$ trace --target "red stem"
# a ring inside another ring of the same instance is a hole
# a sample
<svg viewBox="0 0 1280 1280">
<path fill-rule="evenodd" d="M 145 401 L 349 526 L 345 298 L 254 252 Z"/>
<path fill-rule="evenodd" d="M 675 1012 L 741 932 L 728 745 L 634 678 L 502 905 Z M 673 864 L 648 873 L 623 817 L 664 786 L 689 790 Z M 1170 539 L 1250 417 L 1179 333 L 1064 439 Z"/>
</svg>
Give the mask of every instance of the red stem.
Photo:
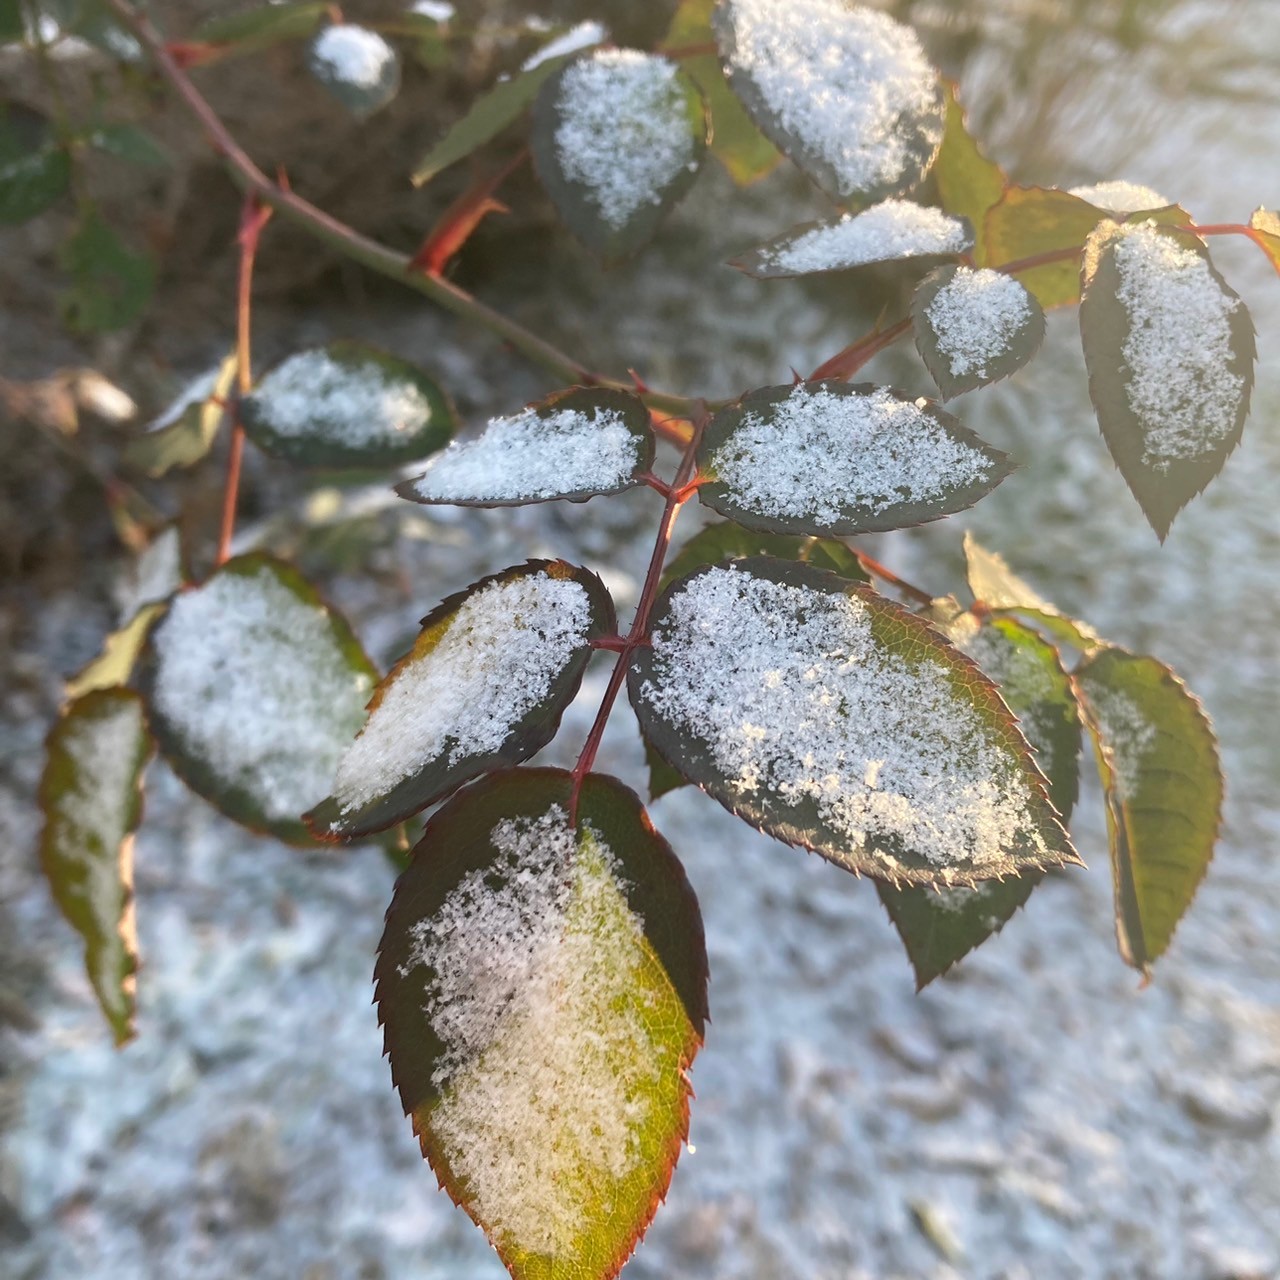
<svg viewBox="0 0 1280 1280">
<path fill-rule="evenodd" d="M 863 569 L 869 574 L 880 579 L 896 588 L 906 596 L 920 604 L 928 605 L 932 603 L 933 597 L 927 592 L 902 579 L 873 558 L 855 548 L 851 548 Z"/>
<path fill-rule="evenodd" d="M 875 355 L 893 344 L 911 330 L 912 321 L 907 317 L 885 330 L 876 330 L 851 344 L 822 364 L 812 373 L 811 380 L 831 378 L 847 378 L 860 369 Z"/>
</svg>

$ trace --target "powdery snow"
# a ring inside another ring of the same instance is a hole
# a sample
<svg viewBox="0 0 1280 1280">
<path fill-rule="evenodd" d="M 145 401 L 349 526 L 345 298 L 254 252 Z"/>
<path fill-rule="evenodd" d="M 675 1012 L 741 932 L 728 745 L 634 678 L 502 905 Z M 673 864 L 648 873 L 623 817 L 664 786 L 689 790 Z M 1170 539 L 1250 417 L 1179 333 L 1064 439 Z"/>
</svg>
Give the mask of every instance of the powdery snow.
<svg viewBox="0 0 1280 1280">
<path fill-rule="evenodd" d="M 1024 838 L 1044 849 L 1027 806 L 1031 798 L 1014 758 L 996 742 L 976 711 L 950 690 L 945 669 L 929 659 L 907 662 L 885 650 L 873 637 L 870 610 L 859 598 L 778 584 L 732 566 L 702 573 L 673 594 L 669 614 L 653 635 L 655 679 L 645 684 L 644 697 L 661 717 L 707 744 L 734 793 L 773 792 L 789 805 L 810 797 L 833 830 L 893 868 L 904 850 L 922 856 L 947 875 L 954 867 L 980 867 L 1001 861 Z"/>
<path fill-rule="evenodd" d="M 415 494 L 432 501 L 507 501 L 549 498 L 568 493 L 614 490 L 626 485 L 639 462 L 641 441 L 627 429 L 620 411 L 598 408 L 589 413 L 565 408 L 542 416 L 531 408 L 512 416 L 491 419 L 485 431 L 475 440 L 453 443 L 429 462 L 426 472 L 412 483 Z"/>
<path fill-rule="evenodd" d="M 712 469 L 736 503 L 767 516 L 810 518 L 818 525 L 831 526 L 842 520 L 843 508 L 854 506 L 878 513 L 904 503 L 934 501 L 960 486 L 980 482 L 990 474 L 993 465 L 983 454 L 947 434 L 937 420 L 914 403 L 903 401 L 882 387 L 867 395 L 839 394 L 798 384 L 787 399 L 765 411 L 750 411 L 712 460 Z"/>
<path fill-rule="evenodd" d="M 1136 784 L 1147 756 L 1156 741 L 1157 730 L 1133 698 L 1122 690 L 1102 688 L 1089 681 L 1086 685 L 1086 695 L 1103 741 L 1110 752 L 1115 789 L 1122 799 L 1131 798 L 1136 791 Z"/>
<path fill-rule="evenodd" d="M 421 389 L 405 379 L 392 377 L 373 360 L 351 362 L 335 360 L 326 350 L 316 349 L 298 353 L 279 364 L 262 379 L 253 394 L 274 434 L 289 438 L 309 437 L 354 448 L 398 444 L 426 428 L 432 419 L 432 405 Z"/>
<path fill-rule="evenodd" d="M 1112 180 L 1097 184 L 1074 187 L 1069 190 L 1069 194 L 1079 197 L 1099 208 L 1115 213 L 1124 214 L 1167 207 L 1172 202 L 1152 188 L 1122 180 Z"/>
<path fill-rule="evenodd" d="M 382 36 L 365 28 L 347 23 L 327 26 L 314 40 L 310 51 L 317 67 L 333 81 L 361 89 L 375 89 L 381 84 L 389 68 L 396 60 L 396 53 Z"/>
<path fill-rule="evenodd" d="M 854 215 L 847 215 L 834 224 L 816 227 L 772 251 L 771 266 L 781 270 L 799 274 L 847 269 L 864 264 L 909 257 L 964 252 L 972 247 L 972 239 L 961 220 L 938 209 L 899 199 L 888 199 Z"/>
<path fill-rule="evenodd" d="M 601 23 L 594 21 L 586 21 L 576 25 L 562 35 L 551 41 L 525 60 L 521 70 L 528 71 L 554 58 L 558 58 L 601 43 L 608 38 L 608 31 Z"/>
<path fill-rule="evenodd" d="M 575 580 L 554 578 L 542 571 L 490 583 L 464 600 L 435 646 L 408 662 L 394 676 L 358 738 L 338 761 L 332 791 L 344 815 L 387 793 L 430 761 L 445 755 L 451 764 L 465 757 L 496 751 L 502 746 L 516 723 L 546 697 L 551 684 L 586 638 L 590 624 L 590 605 L 586 590 Z"/>
<path fill-rule="evenodd" d="M 539 818 L 504 819 L 494 827 L 490 839 L 499 856 L 494 865 L 467 873 L 434 916 L 413 927 L 414 951 L 402 974 L 422 965 L 430 969 L 427 1014 L 444 1047 L 432 1079 L 443 1094 L 429 1120 L 455 1175 L 466 1181 L 473 1208 L 497 1236 L 532 1252 L 563 1256 L 585 1234 L 612 1184 L 633 1170 L 641 1157 L 638 1134 L 649 1113 L 646 1089 L 661 1074 L 680 1069 L 671 1051 L 646 1028 L 644 924 L 627 903 L 614 854 L 586 825 L 580 844 L 559 805 Z"/>
<path fill-rule="evenodd" d="M 370 675 L 352 671 L 323 608 L 300 601 L 265 567 L 251 576 L 224 572 L 176 598 L 155 636 L 156 660 L 153 702 L 178 736 L 185 752 L 201 761 L 224 785 L 246 791 L 272 821 L 296 818 L 324 798 L 339 759 L 362 723 L 373 683 Z"/>
<path fill-rule="evenodd" d="M 730 0 L 726 13 L 733 32 L 732 70 L 748 76 L 782 127 L 835 172 L 842 195 L 899 183 L 914 163 L 901 123 L 933 111 L 937 98 L 937 78 L 914 32 L 883 13 L 849 5 L 843 0 Z M 942 137 L 942 116 L 936 115 L 937 142 Z"/>
<path fill-rule="evenodd" d="M 1164 471 L 1173 461 L 1196 458 L 1211 452 L 1234 431 L 1246 380 L 1231 368 L 1231 317 L 1241 303 L 1223 291 L 1206 259 L 1149 223 L 1116 225 L 1110 243 L 1121 279 L 1117 293 L 1132 322 L 1121 352 L 1129 370 L 1127 389 L 1130 407 L 1142 426 L 1144 447 L 1143 462 Z"/>
<path fill-rule="evenodd" d="M 1011 344 L 1032 318 L 1030 298 L 1025 288 L 1009 275 L 998 271 L 960 267 L 932 300 L 925 313 L 938 349 L 955 378 L 971 373 L 986 378 L 993 363 L 1007 356 Z"/>
<path fill-rule="evenodd" d="M 685 94 L 676 78 L 678 67 L 668 59 L 632 50 L 600 50 L 570 65 L 562 78 L 557 102 L 556 153 L 565 177 L 585 187 L 604 221 L 619 230 L 643 207 L 660 203 L 663 190 L 684 170 L 695 165 L 695 141 L 689 120 Z"/>
</svg>

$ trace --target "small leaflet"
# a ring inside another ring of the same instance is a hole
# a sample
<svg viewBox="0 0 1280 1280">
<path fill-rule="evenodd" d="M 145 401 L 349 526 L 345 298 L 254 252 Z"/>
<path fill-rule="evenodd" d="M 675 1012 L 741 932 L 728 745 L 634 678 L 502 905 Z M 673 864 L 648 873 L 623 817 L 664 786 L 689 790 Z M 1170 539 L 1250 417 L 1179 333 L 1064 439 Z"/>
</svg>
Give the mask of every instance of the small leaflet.
<svg viewBox="0 0 1280 1280">
<path fill-rule="evenodd" d="M 815 182 L 836 198 L 868 203 L 907 191 L 920 181 L 935 158 L 943 137 L 945 102 L 937 74 L 928 61 L 914 32 L 883 13 L 839 0 L 721 0 L 714 23 L 730 84 L 760 128 Z"/>
<path fill-rule="evenodd" d="M 1014 373 L 1031 359 L 1041 345 L 1045 330 L 1044 314 L 1037 301 L 1016 279 L 1002 272 L 949 265 L 930 274 L 916 290 L 911 307 L 917 348 L 946 400 Z"/>
<path fill-rule="evenodd" d="M 191 380 L 163 412 L 149 424 L 145 432 L 129 441 L 124 454 L 126 462 L 154 479 L 162 477 L 172 469 L 194 465 L 209 454 L 226 411 L 225 406 L 232 392 L 236 370 L 236 358 L 232 352 L 217 366 Z"/>
<path fill-rule="evenodd" d="M 526 759 L 553 738 L 563 711 L 576 692 L 591 653 L 591 640 L 615 627 L 612 604 L 598 577 L 561 561 L 532 561 L 483 580 L 445 601 L 427 618 L 412 650 L 400 660 L 376 690 L 365 727 L 335 763 L 330 798 L 306 816 L 309 827 L 322 839 L 345 839 L 395 825 L 479 774 Z"/>
<path fill-rule="evenodd" d="M 1008 459 L 933 405 L 882 387 L 829 381 L 761 389 L 715 417 L 708 426 L 699 451 L 700 501 L 732 519 L 763 531 L 845 535 L 883 531 L 919 524 L 965 509 L 992 490 L 1011 470 Z"/>
<path fill-rule="evenodd" d="M 973 257 L 980 265 L 985 263 L 985 224 L 987 212 L 999 201 L 1009 181 L 1001 168 L 986 156 L 967 128 L 964 110 L 957 97 L 954 85 L 948 82 L 945 132 L 940 150 L 931 172 L 941 207 L 949 213 L 964 217 L 972 227 L 974 235 Z"/>
<path fill-rule="evenodd" d="M 1253 325 L 1242 302 L 1213 268 L 1203 243 L 1194 236 L 1148 221 L 1120 224 L 1108 221 L 1100 225 L 1086 245 L 1080 320 L 1091 395 L 1108 449 L 1162 541 L 1177 513 L 1215 477 L 1241 437 L 1252 385 L 1255 348 Z"/>
<path fill-rule="evenodd" d="M 567 819 L 571 775 L 557 770 L 516 770 L 491 776 L 456 796 L 432 818 L 394 894 L 380 948 L 376 996 L 395 1083 L 421 1145 L 446 1190 L 484 1230 L 513 1277 L 613 1277 L 634 1248 L 665 1193 L 688 1125 L 688 1069 L 701 1043 L 706 1015 L 706 957 L 698 906 L 679 864 L 632 794 L 611 778 L 586 778 L 575 828 Z"/>
<path fill-rule="evenodd" d="M 758 278 L 776 278 L 844 270 L 868 264 L 923 257 L 965 253 L 973 247 L 973 232 L 967 220 L 934 208 L 891 197 L 856 214 L 846 214 L 836 223 L 820 224 L 788 233 L 734 260 L 731 264 Z"/>
<path fill-rule="evenodd" d="M 257 553 L 232 559 L 201 585 L 178 594 L 149 638 L 144 683 L 151 725 L 163 753 L 186 783 L 232 819 L 295 844 L 311 842 L 300 816 L 326 795 L 338 761 L 362 725 L 377 675 L 344 621 L 291 566 Z"/>
<path fill-rule="evenodd" d="M 91 691 L 68 706 L 51 735 L 39 797 L 46 821 L 40 845 L 42 866 L 60 910 L 84 941 L 87 973 L 118 1046 L 135 1035 L 137 947 L 133 894 L 132 843 L 142 812 L 141 778 L 152 751 L 139 695 L 119 687 Z"/>
<path fill-rule="evenodd" d="M 594 495 L 618 493 L 635 484 L 637 475 L 653 465 L 654 442 L 647 409 L 639 398 L 623 392 L 576 389 L 560 394 L 511 416 L 492 418 L 483 433 L 475 439 L 454 442 L 432 460 L 423 474 L 396 487 L 402 496 L 421 503 L 499 506 L 560 499 L 583 500 Z"/>
<path fill-rule="evenodd" d="M 241 405 L 241 419 L 249 436 L 268 453 L 308 466 L 379 468 L 417 460 L 445 446 L 455 426 L 452 407 L 438 385 L 419 367 L 358 342 L 340 341 L 291 355 L 268 372 Z"/>
<path fill-rule="evenodd" d="M 953 887 L 1077 860 L 1013 717 L 990 682 L 923 620 L 860 585 L 805 566 L 762 557 L 704 569 L 670 585 L 655 608 L 652 648 L 637 651 L 629 673 L 631 696 L 646 736 L 673 765 L 746 821 L 785 841 L 813 849 L 840 866 L 898 883 Z"/>
<path fill-rule="evenodd" d="M 1280 213 L 1261 207 L 1252 213 L 1249 225 L 1254 234 L 1255 241 L 1267 255 L 1276 271 L 1280 275 Z"/>
<path fill-rule="evenodd" d="M 399 58 L 392 46 L 378 33 L 354 24 L 342 22 L 327 26 L 316 36 L 310 47 L 309 66 L 316 79 L 358 119 L 364 119 L 388 104 L 399 90 L 401 74 Z"/>
</svg>

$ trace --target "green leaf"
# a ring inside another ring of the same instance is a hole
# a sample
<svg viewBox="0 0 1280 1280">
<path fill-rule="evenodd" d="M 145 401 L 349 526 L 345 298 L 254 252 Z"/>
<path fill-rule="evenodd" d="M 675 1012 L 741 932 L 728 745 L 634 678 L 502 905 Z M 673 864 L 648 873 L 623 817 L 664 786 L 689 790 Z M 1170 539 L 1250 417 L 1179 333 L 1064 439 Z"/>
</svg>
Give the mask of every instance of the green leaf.
<svg viewBox="0 0 1280 1280">
<path fill-rule="evenodd" d="M 414 186 L 424 185 L 444 169 L 471 154 L 516 121 L 533 102 L 543 84 L 569 61 L 567 56 L 549 59 L 498 83 L 474 102 L 466 114 L 455 123 L 424 158 L 412 175 L 411 180 Z"/>
<path fill-rule="evenodd" d="M 1076 302 L 1080 297 L 1080 258 L 1086 241 L 1098 222 L 1109 215 L 1082 199 L 1060 189 L 1009 185 L 1000 201 L 988 211 L 985 224 L 985 259 L 980 266 L 999 267 L 1048 254 L 1065 253 L 1064 259 L 1016 271 L 1016 278 L 1031 292 L 1045 309 Z"/>
<path fill-rule="evenodd" d="M 114 230 L 103 221 L 96 211 L 90 211 L 62 250 L 60 261 L 63 268 L 71 277 L 71 286 L 60 298 L 63 321 L 73 330 L 82 333 L 106 332 L 126 327 L 139 317 L 150 300 L 155 282 L 155 264 L 149 256 L 135 252 L 127 247 Z"/>
<path fill-rule="evenodd" d="M 1105 790 L 1115 895 L 1118 946 L 1124 961 L 1145 973 L 1167 948 L 1206 871 L 1213 852 L 1221 820 L 1223 782 L 1214 733 L 1202 706 L 1172 671 L 1153 658 L 1109 647 L 1088 657 L 1075 672 L 1075 681 Z"/>
<path fill-rule="evenodd" d="M 1250 226 L 1256 234 L 1256 241 L 1265 252 L 1278 273 L 1280 273 L 1280 214 L 1260 207 L 1252 213 L 1250 220 Z"/>
<path fill-rule="evenodd" d="M 152 751 L 139 696 L 122 688 L 95 689 L 70 705 L 50 734 L 46 766 L 40 786 L 40 804 L 46 819 L 40 845 L 41 864 L 60 911 L 84 941 L 87 973 L 118 1046 L 135 1035 L 137 948 L 133 895 L 132 842 L 142 814 L 141 778 Z"/>
<path fill-rule="evenodd" d="M 93 691 L 124 685 L 129 681 L 153 625 L 165 611 L 164 603 L 153 603 L 143 606 L 125 625 L 106 636 L 102 652 L 66 683 L 65 692 L 69 700 L 78 699 Z"/>
<path fill-rule="evenodd" d="M 637 477 L 653 468 L 655 445 L 648 409 L 637 396 L 616 390 L 575 388 L 557 393 L 515 415 L 492 419 L 478 438 L 456 442 L 432 460 L 425 473 L 395 487 L 401 497 L 424 504 L 487 507 L 511 506 L 561 499 L 579 502 L 596 495 L 620 493 L 638 483 Z"/>
<path fill-rule="evenodd" d="M 295 569 L 260 552 L 231 559 L 202 584 L 179 594 L 149 638 L 140 675 L 151 727 L 167 760 L 188 785 L 234 821 L 297 845 L 313 843 L 299 816 L 327 794 L 339 760 L 359 730 L 378 675 L 346 623 Z"/>
<path fill-rule="evenodd" d="M 643 739 L 646 765 L 648 771 L 650 800 L 655 801 L 665 794 L 689 784 L 679 772 L 666 762 L 647 739 Z"/>
<path fill-rule="evenodd" d="M 392 896 L 375 971 L 376 997 L 393 1079 L 422 1148 L 441 1184 L 483 1230 L 516 1280 L 609 1280 L 624 1265 L 664 1197 L 688 1126 L 688 1069 L 702 1042 L 706 1018 L 707 959 L 698 904 L 678 861 L 631 792 L 611 777 L 586 776 L 574 826 L 569 825 L 572 777 L 562 770 L 524 769 L 496 774 L 461 792 L 433 816 Z"/>
<path fill-rule="evenodd" d="M 169 154 L 153 137 L 139 126 L 131 124 L 111 124 L 98 127 L 87 134 L 84 139 L 90 146 L 128 162 L 144 167 L 160 169 L 168 167 L 172 163 Z"/>
<path fill-rule="evenodd" d="M 1003 557 L 982 547 L 970 532 L 966 531 L 964 541 L 968 585 L 976 601 L 985 611 L 1017 613 L 1034 620 L 1040 629 L 1085 653 L 1104 643 L 1096 631 L 1086 623 L 1070 618 L 1036 593 L 1032 587 L 1012 572 Z"/>
<path fill-rule="evenodd" d="M 0 225 L 17 225 L 33 218 L 52 205 L 68 189 L 70 178 L 70 161 L 66 150 L 58 144 L 47 121 L 43 116 L 16 103 L 0 105 Z"/>
<path fill-rule="evenodd" d="M 630 663 L 629 691 L 644 733 L 668 762 L 748 823 L 784 841 L 814 850 L 841 867 L 898 883 L 952 886 L 1078 861 L 1017 725 L 993 684 L 924 620 L 863 586 L 809 566 L 762 557 L 697 571 L 669 585 L 653 611 L 652 646 L 637 650 Z"/>
<path fill-rule="evenodd" d="M 1016 280 L 999 272 L 951 265 L 934 270 L 916 289 L 911 305 L 916 347 L 946 400 L 1008 376 L 1030 361 L 1039 349 L 1045 334 L 1045 316 L 1037 300 Z"/>
<path fill-rule="evenodd" d="M 309 47 L 307 65 L 314 78 L 358 120 L 364 120 L 390 103 L 399 91 L 401 80 L 400 60 L 396 51 L 379 33 L 351 23 L 341 22 L 326 26 L 316 36 Z"/>
<path fill-rule="evenodd" d="M 364 729 L 337 764 L 331 796 L 305 816 L 308 827 L 323 840 L 343 840 L 381 830 L 415 814 L 481 774 L 523 762 L 553 739 L 562 715 L 577 692 L 596 640 L 617 630 L 614 609 L 606 589 L 594 574 L 561 561 L 533 560 L 481 580 L 444 601 L 423 620 L 420 636 L 375 690 Z"/>
<path fill-rule="evenodd" d="M 948 82 L 946 86 L 946 117 L 943 141 L 932 171 L 941 207 L 952 214 L 964 217 L 974 230 L 973 258 L 980 265 L 986 265 L 985 226 L 987 212 L 999 202 L 1009 181 L 999 166 L 987 158 L 966 127 L 964 110 L 958 99 L 955 84 Z"/>
<path fill-rule="evenodd" d="M 945 100 L 936 72 L 928 62 L 913 31 L 885 15 L 849 2 L 839 14 L 826 0 L 793 0 L 785 9 L 761 18 L 758 5 L 742 5 L 736 0 L 721 0 L 712 19 L 729 83 L 758 127 L 821 188 L 840 201 L 869 204 L 904 192 L 919 184 L 937 156 L 944 132 Z"/>
<path fill-rule="evenodd" d="M 442 448 L 451 437 L 455 422 L 452 406 L 436 382 L 419 367 L 362 343 L 342 340 L 291 355 L 264 375 L 251 395 L 240 401 L 240 417 L 247 434 L 267 453 L 305 466 L 332 468 L 384 468 L 418 460 Z"/>
<path fill-rule="evenodd" d="M 1190 233 L 1146 223 L 1118 224 L 1107 220 L 1090 238 L 1084 263 L 1080 323 L 1091 396 L 1109 452 L 1161 541 L 1178 512 L 1211 482 L 1239 442 L 1248 411 L 1256 353 L 1254 331 L 1247 308 L 1212 265 L 1203 242 Z"/>
<path fill-rule="evenodd" d="M 627 257 L 649 241 L 697 176 L 707 142 L 707 109 L 697 84 L 668 58 L 631 51 L 604 51 L 575 58 L 544 83 L 534 104 L 531 149 L 538 176 L 565 224 L 585 246 L 609 261 Z"/>
<path fill-rule="evenodd" d="M 322 0 L 307 0 L 305 2 L 261 4 L 236 13 L 216 16 L 202 23 L 192 35 L 193 42 L 238 45 L 248 49 L 263 48 L 278 42 L 304 38 L 313 32 L 330 6 Z"/>
<path fill-rule="evenodd" d="M 710 151 L 739 186 L 749 185 L 773 171 L 782 160 L 782 154 L 754 125 L 726 80 L 719 58 L 714 53 L 681 58 L 681 65 L 699 86 L 706 101 L 711 125 Z M 682 0 L 662 44 L 673 49 L 704 45 L 713 40 L 711 18 L 716 0 Z"/>
<path fill-rule="evenodd" d="M 928 522 L 967 508 L 991 491 L 1013 469 L 1006 455 L 988 445 L 931 402 L 917 400 L 891 389 L 832 380 L 758 389 L 716 415 L 707 426 L 698 450 L 699 500 L 729 518 L 761 531 L 845 535 L 885 531 Z"/>
<path fill-rule="evenodd" d="M 124 451 L 124 462 L 152 478 L 160 478 L 175 468 L 186 468 L 202 460 L 211 450 L 224 417 L 236 376 L 236 357 L 233 353 L 228 355 L 210 377 L 201 379 L 167 410 L 147 432 L 130 440 Z"/>
<path fill-rule="evenodd" d="M 0 43 L 22 42 L 25 37 L 25 23 L 23 19 L 21 0 L 0 0 Z"/>
</svg>

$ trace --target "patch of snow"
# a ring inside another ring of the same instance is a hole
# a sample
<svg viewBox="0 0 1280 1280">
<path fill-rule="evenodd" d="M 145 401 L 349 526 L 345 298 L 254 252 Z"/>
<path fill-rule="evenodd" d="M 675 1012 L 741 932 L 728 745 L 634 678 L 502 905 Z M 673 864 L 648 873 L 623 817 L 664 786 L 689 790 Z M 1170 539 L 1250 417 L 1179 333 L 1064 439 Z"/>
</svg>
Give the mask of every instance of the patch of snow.
<svg viewBox="0 0 1280 1280">
<path fill-rule="evenodd" d="M 135 799 L 134 773 L 145 731 L 141 706 L 132 698 L 105 705 L 100 703 L 91 717 L 82 713 L 64 722 L 58 743 L 73 767 L 53 806 L 54 821 L 72 829 L 69 835 L 81 842 L 98 844 L 110 852 L 120 845 L 130 830 L 129 814 Z"/>
<path fill-rule="evenodd" d="M 835 223 L 814 228 L 772 251 L 771 265 L 781 270 L 801 274 L 848 269 L 860 265 L 902 258 L 965 252 L 972 247 L 972 239 L 961 220 L 940 210 L 899 199 L 887 199 L 855 215 L 846 215 Z"/>
<path fill-rule="evenodd" d="M 937 77 L 914 32 L 885 14 L 838 0 L 730 0 L 726 13 L 733 32 L 732 71 L 748 76 L 781 126 L 835 171 L 842 195 L 900 182 L 914 160 L 902 126 L 931 111 L 936 101 Z M 938 116 L 937 137 L 940 141 L 943 124 Z"/>
<path fill-rule="evenodd" d="M 1069 194 L 1076 196 L 1099 208 L 1118 214 L 1124 214 L 1167 207 L 1172 202 L 1152 188 L 1122 180 L 1112 180 L 1097 184 L 1073 187 L 1069 190 Z"/>
<path fill-rule="evenodd" d="M 428 463 L 425 473 L 413 482 L 414 492 L 431 501 L 507 501 L 550 498 L 562 494 L 616 489 L 626 484 L 639 462 L 641 441 L 628 430 L 621 414 L 615 409 L 593 408 L 591 412 L 563 408 L 543 415 L 531 408 L 515 415 L 491 419 L 482 435 L 472 441 L 455 441 Z"/>
<path fill-rule="evenodd" d="M 1087 681 L 1084 686 L 1089 706 L 1097 722 L 1099 734 L 1110 755 L 1116 791 L 1123 798 L 1133 798 L 1144 763 L 1157 738 L 1157 730 L 1134 699 L 1122 690 L 1100 687 L 1095 681 Z"/>
<path fill-rule="evenodd" d="M 958 487 L 982 481 L 991 474 L 993 463 L 979 451 L 947 434 L 939 422 L 917 405 L 880 388 L 866 395 L 848 395 L 798 384 L 786 399 L 764 411 L 749 411 L 712 460 L 711 468 L 737 504 L 766 515 L 812 519 L 821 526 L 838 524 L 847 506 L 859 506 L 878 513 L 907 502 L 936 502 Z"/>
<path fill-rule="evenodd" d="M 376 89 L 383 81 L 390 66 L 396 62 L 396 52 L 381 35 L 366 28 L 344 22 L 330 25 L 318 34 L 311 47 L 312 57 L 320 70 L 334 82 L 366 90 Z"/>
<path fill-rule="evenodd" d="M 423 654 L 413 654 L 394 672 L 362 731 L 338 761 L 332 789 L 344 815 L 385 794 L 431 760 L 445 755 L 450 762 L 499 750 L 516 724 L 545 698 L 552 683 L 585 640 L 590 623 L 590 602 L 582 584 L 538 571 L 491 583 L 465 598 L 434 645 Z"/>
<path fill-rule="evenodd" d="M 607 28 L 597 21 L 586 21 L 578 24 L 537 51 L 522 63 L 522 70 L 529 71 L 554 58 L 565 56 L 602 43 L 607 40 L 609 34 Z"/>
<path fill-rule="evenodd" d="M 645 1012 L 647 958 L 642 921 L 628 906 L 614 853 L 586 826 L 580 841 L 559 805 L 538 818 L 503 819 L 489 837 L 498 855 L 494 865 L 467 873 L 435 915 L 413 927 L 414 951 L 402 974 L 422 965 L 431 970 L 426 1013 L 444 1046 L 432 1079 L 443 1094 L 428 1121 L 456 1176 L 465 1179 L 474 1209 L 498 1236 L 523 1250 L 555 1257 L 567 1253 L 591 1230 L 591 1217 L 602 1195 L 634 1169 L 641 1155 L 638 1134 L 649 1114 L 648 1087 L 659 1074 L 680 1069 L 669 1050 L 649 1034 Z"/>
<path fill-rule="evenodd" d="M 222 572 L 176 598 L 153 638 L 156 655 L 153 703 L 180 739 L 184 751 L 204 764 L 224 785 L 246 791 L 272 821 L 296 818 L 324 798 L 338 761 L 362 723 L 373 680 L 366 674 L 352 671 L 333 632 L 330 616 L 322 607 L 301 602 L 265 565 L 251 576 Z"/>
<path fill-rule="evenodd" d="M 585 187 L 604 221 L 619 230 L 643 207 L 660 203 L 663 191 L 681 172 L 695 163 L 695 141 L 676 64 L 665 58 L 632 50 L 603 50 L 569 65 L 561 81 L 557 103 L 556 152 L 565 177 Z"/>
<path fill-rule="evenodd" d="M 427 17 L 438 23 L 446 23 L 452 20 L 456 15 L 456 7 L 447 0 L 414 0 L 409 9 L 411 13 Z"/>
<path fill-rule="evenodd" d="M 992 364 L 1007 355 L 1011 344 L 1032 318 L 1031 300 L 1027 290 L 1011 276 L 998 271 L 960 267 L 929 303 L 925 313 L 939 351 L 946 361 L 953 377 L 961 377 L 971 373 L 985 378 Z"/>
<path fill-rule="evenodd" d="M 733 567 L 709 570 L 678 589 L 653 637 L 654 679 L 645 684 L 644 697 L 661 717 L 709 745 L 716 765 L 736 794 L 771 793 L 790 804 L 811 798 L 829 825 L 843 837 L 894 867 L 900 852 L 911 851 L 943 870 L 998 864 L 1019 841 L 1044 849 L 1029 808 L 1031 797 L 1014 757 L 998 743 L 975 709 L 953 690 L 939 662 L 894 656 L 874 638 L 870 608 L 858 597 L 779 584 Z"/>
</svg>

